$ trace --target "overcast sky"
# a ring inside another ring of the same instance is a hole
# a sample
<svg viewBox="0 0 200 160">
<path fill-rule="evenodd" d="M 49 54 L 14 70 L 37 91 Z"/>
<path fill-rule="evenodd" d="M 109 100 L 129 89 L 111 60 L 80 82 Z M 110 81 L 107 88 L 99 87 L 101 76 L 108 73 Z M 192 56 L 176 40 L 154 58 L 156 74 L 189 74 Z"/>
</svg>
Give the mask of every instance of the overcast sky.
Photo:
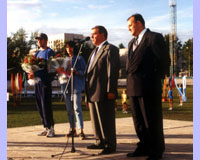
<svg viewBox="0 0 200 160">
<path fill-rule="evenodd" d="M 122 42 L 126 47 L 131 37 L 131 36 L 127 28 L 127 18 L 134 13 L 141 13 L 146 21 L 146 28 L 150 28 L 151 30 L 160 32 L 164 34 L 168 34 L 170 29 L 170 17 L 169 0 L 141 0 L 143 1 L 135 0 L 7 0 L 7 35 L 9 36 L 17 31 L 21 27 L 25 29 L 29 33 L 36 31 L 48 33 L 46 34 L 51 35 L 67 32 L 65 33 L 73 33 L 82 34 L 85 36 L 90 36 L 91 28 L 97 25 L 102 25 L 106 27 L 108 31 L 108 41 L 118 46 Z M 180 40 L 183 42 L 193 37 L 193 0 L 177 0 L 177 34 Z"/>
</svg>

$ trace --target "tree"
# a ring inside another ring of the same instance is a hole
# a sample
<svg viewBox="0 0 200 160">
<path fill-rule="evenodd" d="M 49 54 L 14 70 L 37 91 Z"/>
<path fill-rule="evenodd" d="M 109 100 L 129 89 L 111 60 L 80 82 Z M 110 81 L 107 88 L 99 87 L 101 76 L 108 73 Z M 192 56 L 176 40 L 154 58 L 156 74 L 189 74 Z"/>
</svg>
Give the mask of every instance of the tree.
<svg viewBox="0 0 200 160">
<path fill-rule="evenodd" d="M 31 35 L 29 42 L 31 46 L 32 50 L 34 48 L 38 49 L 37 40 L 34 38 L 38 36 L 39 32 L 37 29 L 36 31 L 32 32 Z"/>
<path fill-rule="evenodd" d="M 8 69 L 9 69 L 13 68 L 16 73 L 17 70 L 17 72 L 21 70 L 21 62 L 24 56 L 27 55 L 33 46 L 36 46 L 36 42 L 35 37 L 37 35 L 37 31 L 31 34 L 30 40 L 27 40 L 28 38 L 26 31 L 22 28 L 21 28 L 15 33 L 11 33 L 13 34 L 9 37 L 7 37 L 7 65 Z"/>
<path fill-rule="evenodd" d="M 121 44 L 120 42 L 119 46 L 120 50 L 121 48 L 125 48 L 125 47 L 122 42 Z"/>
<path fill-rule="evenodd" d="M 190 39 L 183 44 L 182 51 L 183 56 L 186 62 L 186 64 L 188 72 L 189 75 L 187 76 L 193 76 L 193 39 L 194 38 Z"/>
<path fill-rule="evenodd" d="M 59 40 L 56 40 L 52 43 L 54 43 L 54 48 L 53 48 L 56 54 L 57 53 L 62 53 L 63 52 L 64 44 L 64 43 Z"/>
<path fill-rule="evenodd" d="M 176 53 L 175 52 L 176 56 L 176 65 L 174 69 L 175 69 L 175 73 L 178 74 L 182 68 L 182 64 L 181 64 L 183 60 L 182 59 L 182 55 L 181 51 L 182 47 L 182 44 L 178 37 L 176 37 L 175 45 Z M 166 45 L 166 49 L 169 54 L 170 54 L 169 45 L 170 45 L 169 42 L 169 34 L 165 35 L 164 36 L 164 37 Z"/>
</svg>

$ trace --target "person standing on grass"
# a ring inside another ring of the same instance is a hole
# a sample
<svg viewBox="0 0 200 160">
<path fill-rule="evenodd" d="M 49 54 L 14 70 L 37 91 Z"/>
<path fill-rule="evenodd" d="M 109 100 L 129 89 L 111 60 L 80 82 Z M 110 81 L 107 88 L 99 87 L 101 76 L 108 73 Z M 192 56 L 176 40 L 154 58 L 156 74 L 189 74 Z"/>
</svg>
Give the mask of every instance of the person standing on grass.
<svg viewBox="0 0 200 160">
<path fill-rule="evenodd" d="M 43 125 L 45 129 L 40 133 L 37 135 L 39 136 L 54 137 L 55 135 L 54 126 L 54 122 L 53 115 L 51 98 L 52 92 L 51 81 L 52 77 L 48 73 L 47 68 L 47 64 L 44 69 L 37 71 L 28 75 L 28 76 L 29 79 L 33 79 L 34 77 L 38 77 L 42 80 L 35 84 L 35 91 L 36 101 L 36 105 L 41 117 Z M 37 37 L 36 38 L 38 42 L 38 46 L 41 48 L 35 55 L 35 57 L 40 58 L 47 60 L 52 56 L 55 56 L 55 54 L 53 50 L 51 48 L 47 47 L 48 38 L 46 34 L 44 33 L 42 33 Z"/>
<path fill-rule="evenodd" d="M 126 90 L 123 90 L 121 95 L 122 103 L 122 112 L 124 113 L 128 113 L 127 110 L 127 97 Z"/>
<path fill-rule="evenodd" d="M 184 75 L 182 79 L 182 84 L 183 90 L 183 94 L 186 98 L 186 75 Z"/>
<path fill-rule="evenodd" d="M 168 95 L 169 105 L 169 109 L 167 110 L 173 110 L 173 97 L 172 86 L 168 86 Z"/>
<path fill-rule="evenodd" d="M 182 97 L 183 93 L 183 88 L 181 83 L 179 84 L 178 85 L 178 90 L 179 102 L 180 100 L 179 106 L 182 106 L 183 105 L 183 101 Z"/>
</svg>

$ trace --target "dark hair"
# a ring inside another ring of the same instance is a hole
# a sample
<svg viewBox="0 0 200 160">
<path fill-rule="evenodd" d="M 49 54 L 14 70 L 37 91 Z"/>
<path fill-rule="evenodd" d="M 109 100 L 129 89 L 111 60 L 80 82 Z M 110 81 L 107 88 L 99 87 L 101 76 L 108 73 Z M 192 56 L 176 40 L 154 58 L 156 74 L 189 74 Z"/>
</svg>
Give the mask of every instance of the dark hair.
<svg viewBox="0 0 200 160">
<path fill-rule="evenodd" d="M 143 26 L 145 27 L 145 22 L 141 14 L 136 13 L 136 14 L 131 15 L 127 20 L 127 22 L 130 18 L 134 17 L 135 19 L 135 21 L 140 21 Z"/>
<path fill-rule="evenodd" d="M 92 29 L 94 29 L 98 28 L 100 34 L 103 33 L 105 38 L 107 39 L 108 35 L 108 33 L 105 27 L 103 26 L 98 25 L 98 26 L 93 27 Z"/>
<path fill-rule="evenodd" d="M 74 48 L 73 54 L 76 55 L 77 55 L 78 49 L 75 42 L 71 40 L 69 42 L 68 40 L 65 44 L 64 49 L 64 54 L 68 56 L 69 56 L 68 52 L 66 50 L 67 45 L 68 46 L 72 48 Z"/>
<path fill-rule="evenodd" d="M 75 46 L 75 42 L 73 41 L 67 41 L 65 44 L 65 48 L 68 46 L 72 48 L 76 47 Z"/>
</svg>

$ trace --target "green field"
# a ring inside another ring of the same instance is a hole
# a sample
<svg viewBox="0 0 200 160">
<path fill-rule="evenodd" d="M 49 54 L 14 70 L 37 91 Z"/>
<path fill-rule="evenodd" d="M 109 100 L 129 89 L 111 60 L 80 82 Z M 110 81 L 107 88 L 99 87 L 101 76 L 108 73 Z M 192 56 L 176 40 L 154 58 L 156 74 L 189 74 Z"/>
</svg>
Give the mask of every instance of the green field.
<svg viewBox="0 0 200 160">
<path fill-rule="evenodd" d="M 15 107 L 13 105 L 13 98 L 11 97 L 9 102 L 7 104 L 7 126 L 8 128 L 15 127 L 30 126 L 35 125 L 41 125 L 41 121 L 39 115 L 39 114 L 35 106 L 35 101 L 34 97 L 23 97 L 19 106 Z M 168 110 L 169 106 L 168 102 L 163 103 L 163 115 L 164 119 L 182 120 L 189 121 L 193 121 L 193 86 L 188 86 L 187 89 L 187 97 L 188 101 L 183 104 L 183 106 L 178 106 L 179 102 L 176 89 L 173 90 L 173 98 L 174 96 L 173 103 L 174 107 L 172 111 Z M 64 102 L 60 102 L 60 98 L 54 98 L 52 99 L 53 103 L 53 111 L 55 123 L 63 123 L 68 122 L 67 113 Z M 131 117 L 129 103 L 128 101 L 128 108 L 129 112 L 128 114 L 124 114 L 122 113 L 121 104 L 121 97 L 119 96 L 120 97 L 116 100 L 117 104 L 116 118 L 125 117 Z M 83 111 L 84 121 L 90 120 L 90 117 L 88 108 L 86 107 L 84 102 L 82 102 L 82 107 Z M 119 88 L 118 92 L 120 96 L 123 88 Z"/>
</svg>

